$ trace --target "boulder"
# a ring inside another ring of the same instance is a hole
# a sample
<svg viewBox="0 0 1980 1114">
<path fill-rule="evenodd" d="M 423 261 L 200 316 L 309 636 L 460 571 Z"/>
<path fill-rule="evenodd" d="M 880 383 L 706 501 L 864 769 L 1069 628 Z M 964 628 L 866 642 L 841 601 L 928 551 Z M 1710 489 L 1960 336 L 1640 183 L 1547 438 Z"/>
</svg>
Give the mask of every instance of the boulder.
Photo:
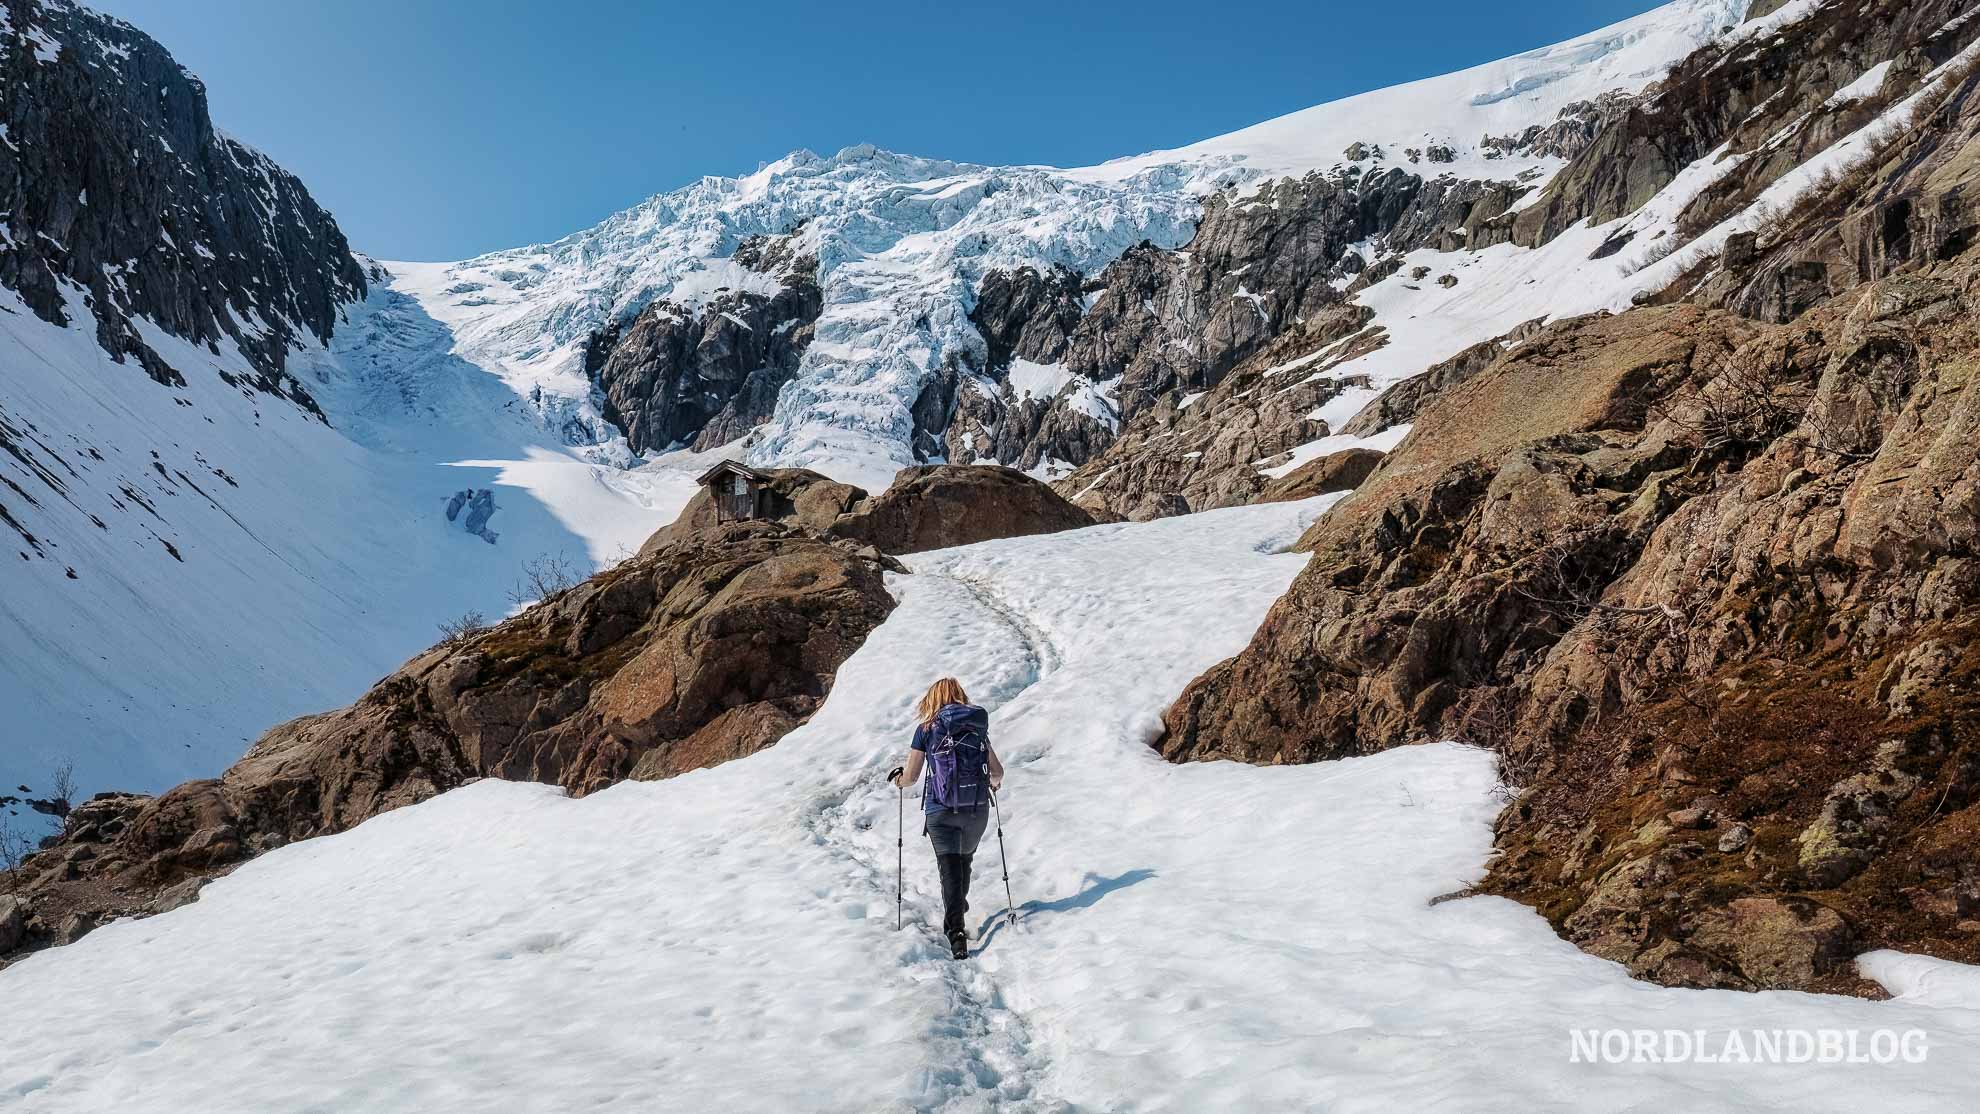
<svg viewBox="0 0 1980 1114">
<path fill-rule="evenodd" d="M 1291 472 L 1268 483 L 1256 498 L 1257 502 L 1292 501 L 1335 492 L 1350 491 L 1358 487 L 1379 464 L 1384 456 L 1379 450 L 1355 448 L 1315 458 Z"/>
<path fill-rule="evenodd" d="M 1845 919 L 1833 910 L 1804 897 L 1744 897 L 1692 918 L 1687 939 L 1693 946 L 1708 953 L 1728 958 L 1753 989 L 1795 989 L 1807 987 L 1851 958 L 1852 933 Z"/>
<path fill-rule="evenodd" d="M 992 466 L 936 465 L 903 470 L 884 493 L 865 500 L 830 526 L 828 534 L 869 544 L 889 554 L 904 554 L 1001 538 L 1048 533 L 1094 525 L 1095 520 L 1088 512 L 1070 503 L 1046 485 L 1013 469 Z"/>
<path fill-rule="evenodd" d="M 766 514 L 770 521 L 824 532 L 868 496 L 862 488 L 832 480 L 819 472 L 798 468 L 767 468 L 755 470 L 767 478 Z M 700 488 L 673 522 L 652 534 L 639 550 L 642 556 L 689 537 L 693 533 L 719 525 L 716 504 L 706 488 Z"/>
<path fill-rule="evenodd" d="M 898 473 L 887 490 L 876 496 L 805 469 L 760 469 L 768 478 L 767 519 L 894 555 L 1002 538 L 1044 533 L 1092 525 L 1096 521 L 1088 512 L 1067 502 L 1047 485 L 1013 469 L 994 466 L 942 465 L 907 468 Z M 695 538 L 716 527 L 715 504 L 706 491 L 699 491 L 676 521 L 652 535 L 642 547 L 642 555 Z"/>
<path fill-rule="evenodd" d="M 31 907 L 25 898 L 14 894 L 0 894 L 0 956 L 16 950 L 24 941 Z"/>
</svg>

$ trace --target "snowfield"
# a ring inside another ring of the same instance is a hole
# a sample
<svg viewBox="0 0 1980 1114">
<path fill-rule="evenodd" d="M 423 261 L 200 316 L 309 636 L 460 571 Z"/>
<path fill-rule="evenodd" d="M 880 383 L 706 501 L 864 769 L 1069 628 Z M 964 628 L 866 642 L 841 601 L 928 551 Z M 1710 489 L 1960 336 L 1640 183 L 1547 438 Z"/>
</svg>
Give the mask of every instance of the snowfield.
<svg viewBox="0 0 1980 1114">
<path fill-rule="evenodd" d="M 252 861 L 175 913 L 111 926 L 1 972 L 0 1108 L 28 1111 L 948 1110 L 1969 1111 L 1980 1101 L 1980 1028 L 1972 969 L 1888 953 L 1864 962 L 1901 996 L 1883 1003 L 1799 994 L 1676 991 L 1640 983 L 1558 939 L 1531 910 L 1494 898 L 1427 903 L 1482 876 L 1497 805 L 1489 756 L 1450 744 L 1306 766 L 1168 765 L 1147 749 L 1161 710 L 1195 673 L 1241 646 L 1304 560 L 1279 551 L 1331 498 L 984 544 L 919 556 L 891 586 L 901 605 L 845 666 L 819 715 L 771 749 L 715 769 L 570 800 L 551 787 L 486 781 Z M 1002 815 L 1020 921 L 1006 928 L 994 835 L 977 856 L 971 922 L 981 933 L 971 961 L 950 962 L 930 926 L 940 913 L 930 854 L 917 832 L 907 838 L 907 929 L 894 930 L 896 793 L 880 779 L 904 752 L 920 688 L 952 672 L 991 710 L 993 737 L 1010 770 Z M 1571 1030 L 1676 1030 L 1881 1029 L 1924 1031 L 1925 1063 L 1571 1063 Z"/>
<path fill-rule="evenodd" d="M 635 548 L 688 501 L 696 462 L 682 455 L 630 471 L 584 459 L 543 431 L 506 385 L 449 354 L 451 339 L 407 297 L 381 287 L 347 313 L 329 348 L 294 348 L 291 367 L 331 417 L 328 425 L 283 399 L 231 389 L 220 374 L 253 377 L 247 360 L 230 341 L 214 353 L 141 323 L 147 341 L 186 377 L 184 388 L 164 389 L 104 354 L 75 290 L 68 330 L 39 321 L 13 293 L 0 288 L 0 430 L 25 456 L 0 455 L 5 504 L 36 543 L 0 523 L 0 554 L 12 568 L 0 581 L 0 708 L 6 708 L 0 784 L 46 793 L 56 767 L 72 761 L 83 796 L 106 788 L 158 792 L 185 778 L 216 776 L 274 723 L 351 701 L 390 668 L 437 640 L 436 622 L 474 609 L 499 618 L 527 560 L 560 554 L 581 576 Z M 493 491 L 492 545 L 446 518 L 449 497 L 465 489 Z"/>
</svg>

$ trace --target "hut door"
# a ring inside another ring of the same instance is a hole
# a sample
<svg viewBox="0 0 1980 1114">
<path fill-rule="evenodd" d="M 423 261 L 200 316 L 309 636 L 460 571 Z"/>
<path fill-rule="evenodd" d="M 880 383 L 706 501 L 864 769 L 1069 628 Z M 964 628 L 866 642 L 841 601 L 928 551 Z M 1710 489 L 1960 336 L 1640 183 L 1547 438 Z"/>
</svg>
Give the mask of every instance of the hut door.
<svg viewBox="0 0 1980 1114">
<path fill-rule="evenodd" d="M 725 517 L 732 520 L 743 520 L 755 518 L 754 496 L 747 478 L 741 475 L 731 475 L 724 498 L 725 508 Z"/>
</svg>

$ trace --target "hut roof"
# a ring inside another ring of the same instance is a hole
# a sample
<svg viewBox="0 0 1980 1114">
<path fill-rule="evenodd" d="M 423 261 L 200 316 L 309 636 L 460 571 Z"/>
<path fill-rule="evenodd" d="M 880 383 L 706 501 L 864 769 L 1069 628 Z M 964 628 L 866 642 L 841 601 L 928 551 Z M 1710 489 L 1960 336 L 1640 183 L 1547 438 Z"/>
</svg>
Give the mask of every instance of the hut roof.
<svg viewBox="0 0 1980 1114">
<path fill-rule="evenodd" d="M 751 482 L 761 484 L 769 481 L 770 475 L 732 460 L 724 460 L 716 464 L 698 477 L 697 483 L 705 487 L 725 475 L 734 474 L 743 476 Z"/>
</svg>

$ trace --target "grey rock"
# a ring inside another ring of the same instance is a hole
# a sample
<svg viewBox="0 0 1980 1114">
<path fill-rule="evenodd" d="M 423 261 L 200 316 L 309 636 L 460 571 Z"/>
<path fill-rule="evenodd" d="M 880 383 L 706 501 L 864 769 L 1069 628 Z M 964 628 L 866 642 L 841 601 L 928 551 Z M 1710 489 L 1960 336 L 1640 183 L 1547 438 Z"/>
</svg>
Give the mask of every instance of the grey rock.
<svg viewBox="0 0 1980 1114">
<path fill-rule="evenodd" d="M 68 914 L 60 918 L 53 927 L 51 935 L 53 943 L 59 946 L 73 943 L 99 926 L 98 918 L 91 914 L 79 911 Z"/>
<path fill-rule="evenodd" d="M 148 908 L 151 913 L 164 913 L 184 906 L 196 901 L 200 892 L 210 880 L 202 875 L 186 879 L 163 890 L 150 902 Z"/>
<path fill-rule="evenodd" d="M 1717 844 L 1718 850 L 1725 853 L 1734 853 L 1744 850 L 1751 843 L 1753 836 L 1752 829 L 1743 824 L 1734 824 L 1721 836 Z"/>
<path fill-rule="evenodd" d="M 1666 821 L 1674 828 L 1681 830 L 1704 830 L 1712 827 L 1712 816 L 1708 810 L 1694 807 L 1669 811 L 1666 815 Z"/>
<path fill-rule="evenodd" d="M 29 905 L 26 899 L 14 894 L 0 895 L 0 956 L 19 947 L 25 938 L 29 916 Z"/>
<path fill-rule="evenodd" d="M 592 335 L 585 358 L 605 399 L 605 417 L 624 434 L 635 453 L 687 444 L 704 451 L 735 440 L 769 418 L 782 386 L 790 380 L 811 340 L 824 299 L 816 280 L 817 259 L 800 253 L 794 233 L 781 237 L 758 237 L 743 241 L 733 256 L 737 262 L 782 280 L 783 286 L 774 296 L 745 291 L 721 291 L 696 310 L 663 298 L 650 303 L 629 323 L 610 324 Z"/>
<path fill-rule="evenodd" d="M 1390 427 L 1412 421 L 1420 409 L 1439 394 L 1468 380 L 1505 352 L 1506 345 L 1497 340 L 1480 343 L 1430 367 L 1420 374 L 1392 385 L 1362 408 L 1339 432 L 1358 437 L 1370 436 Z"/>
</svg>

